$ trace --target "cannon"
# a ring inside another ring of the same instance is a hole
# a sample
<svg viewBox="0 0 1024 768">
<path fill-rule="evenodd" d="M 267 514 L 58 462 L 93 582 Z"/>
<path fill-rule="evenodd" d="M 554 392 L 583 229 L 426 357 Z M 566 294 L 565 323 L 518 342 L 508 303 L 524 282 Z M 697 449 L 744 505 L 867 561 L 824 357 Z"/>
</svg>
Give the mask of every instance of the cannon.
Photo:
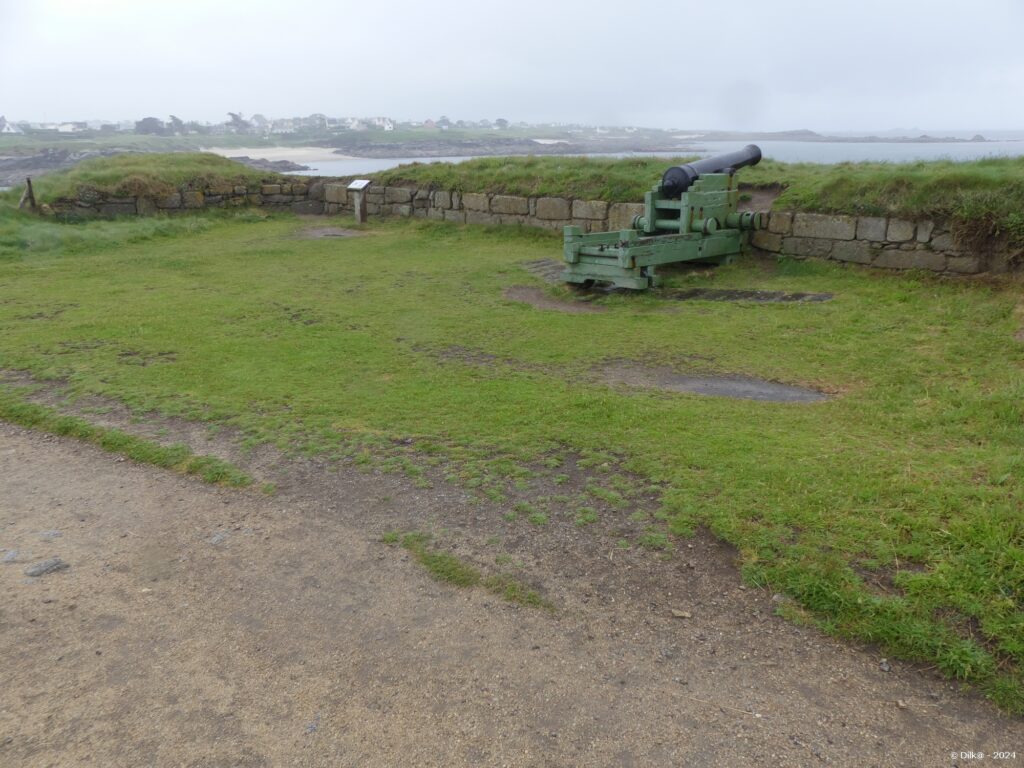
<svg viewBox="0 0 1024 768">
<path fill-rule="evenodd" d="M 584 233 L 579 226 L 565 226 L 564 231 L 564 260 L 566 264 L 561 276 L 566 283 L 588 286 L 601 282 L 628 289 L 643 290 L 661 284 L 655 270 L 658 265 L 689 261 L 716 264 L 729 263 L 740 253 L 746 233 L 763 227 L 764 217 L 760 212 L 738 212 L 739 195 L 734 176 L 738 169 L 758 164 L 762 151 L 755 145 L 749 145 L 741 150 L 666 169 L 660 182 L 644 195 L 644 213 L 634 217 L 631 228 L 610 232 Z"/>
</svg>

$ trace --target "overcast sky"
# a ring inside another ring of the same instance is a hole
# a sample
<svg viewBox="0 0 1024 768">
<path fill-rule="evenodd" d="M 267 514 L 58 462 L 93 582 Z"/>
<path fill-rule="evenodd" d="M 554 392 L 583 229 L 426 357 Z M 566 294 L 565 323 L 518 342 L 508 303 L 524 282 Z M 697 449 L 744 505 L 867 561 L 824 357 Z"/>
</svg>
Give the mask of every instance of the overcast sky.
<svg viewBox="0 0 1024 768">
<path fill-rule="evenodd" d="M 1024 0 L 757 0 L 606 3 L 599 0 L 453 0 L 303 1 L 151 0 L 0 0 L 0 114 L 25 120 L 118 119 L 152 116 L 221 121 L 228 110 L 278 117 L 322 112 L 332 116 L 452 117 L 698 128 L 860 130 L 921 127 L 967 130 L 1024 128 Z"/>
</svg>

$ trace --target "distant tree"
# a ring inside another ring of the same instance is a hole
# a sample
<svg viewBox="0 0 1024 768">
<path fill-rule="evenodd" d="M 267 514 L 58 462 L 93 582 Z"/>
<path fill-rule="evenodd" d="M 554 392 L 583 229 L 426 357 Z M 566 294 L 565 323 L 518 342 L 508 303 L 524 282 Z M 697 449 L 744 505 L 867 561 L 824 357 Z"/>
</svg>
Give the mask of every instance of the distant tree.
<svg viewBox="0 0 1024 768">
<path fill-rule="evenodd" d="M 250 118 L 250 122 L 259 130 L 266 130 L 270 125 L 270 120 L 260 113 L 256 113 Z"/>
<path fill-rule="evenodd" d="M 230 128 L 237 132 L 244 132 L 250 130 L 251 124 L 243 118 L 241 113 L 228 112 L 228 114 L 230 119 L 228 124 Z"/>
<path fill-rule="evenodd" d="M 147 117 L 135 123 L 135 133 L 140 134 L 148 134 L 161 135 L 165 133 L 165 126 L 162 121 L 155 117 Z"/>
<path fill-rule="evenodd" d="M 185 131 L 185 126 L 184 122 L 174 115 L 170 115 L 168 121 L 168 127 L 171 132 L 176 135 L 182 135 Z"/>
<path fill-rule="evenodd" d="M 437 126 L 447 129 L 451 126 L 451 122 L 447 116 L 442 115 L 437 122 Z"/>
<path fill-rule="evenodd" d="M 304 125 L 315 130 L 322 130 L 327 128 L 328 122 L 328 118 L 323 113 L 313 113 L 304 119 Z"/>
<path fill-rule="evenodd" d="M 196 121 L 190 121 L 185 124 L 186 133 L 199 134 L 205 134 L 209 133 L 209 127 Z"/>
<path fill-rule="evenodd" d="M 505 118 L 499 118 L 494 121 L 495 126 L 496 126 L 500 129 L 504 129 L 508 128 L 509 123 Z"/>
</svg>

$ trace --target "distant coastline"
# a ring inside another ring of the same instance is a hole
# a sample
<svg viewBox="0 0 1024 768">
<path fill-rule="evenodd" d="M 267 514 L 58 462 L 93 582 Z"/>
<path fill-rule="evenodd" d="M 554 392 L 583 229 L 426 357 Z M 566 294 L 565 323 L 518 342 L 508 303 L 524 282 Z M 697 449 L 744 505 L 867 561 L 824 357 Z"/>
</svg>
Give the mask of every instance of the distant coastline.
<svg viewBox="0 0 1024 768">
<path fill-rule="evenodd" d="M 408 162 L 456 162 L 475 157 L 542 155 L 622 157 L 655 155 L 667 157 L 690 156 L 729 151 L 748 143 L 758 143 L 766 157 L 785 162 L 831 163 L 850 162 L 915 162 L 941 160 L 968 161 L 993 156 L 1024 156 L 1024 132 L 1003 132 L 995 139 L 980 134 L 955 136 L 915 135 L 836 135 L 804 130 L 768 132 L 576 128 L 559 129 L 502 131 L 352 131 L 326 136 L 310 136 L 304 144 L 297 136 L 256 137 L 249 143 L 239 135 L 226 135 L 219 147 L 217 137 L 157 137 L 116 134 L 79 139 L 75 135 L 42 140 L 38 137 L 5 136 L 0 143 L 0 188 L 20 185 L 26 176 L 37 176 L 72 166 L 85 159 L 129 152 L 207 151 L 235 159 L 257 169 L 304 175 L 344 176 L 375 173 Z"/>
<path fill-rule="evenodd" d="M 579 155 L 633 153 L 656 154 L 700 154 L 702 148 L 697 144 L 711 142 L 800 142 L 830 144 L 983 144 L 992 143 L 980 133 L 968 138 L 952 136 L 939 137 L 923 134 L 918 136 L 886 137 L 874 135 L 858 136 L 841 136 L 820 134 L 808 129 L 776 132 L 742 132 L 716 131 L 670 134 L 660 137 L 622 135 L 618 136 L 558 139 L 489 137 L 459 138 L 434 137 L 424 139 L 390 142 L 346 138 L 343 146 L 334 149 L 334 153 L 349 158 L 432 158 L 452 156 L 553 155 Z"/>
</svg>

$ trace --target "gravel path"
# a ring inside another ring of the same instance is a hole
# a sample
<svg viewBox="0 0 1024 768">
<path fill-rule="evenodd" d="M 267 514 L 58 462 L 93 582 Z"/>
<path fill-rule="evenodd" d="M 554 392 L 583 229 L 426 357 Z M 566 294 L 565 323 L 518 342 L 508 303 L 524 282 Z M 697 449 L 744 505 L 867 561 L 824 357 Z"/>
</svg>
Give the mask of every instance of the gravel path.
<svg viewBox="0 0 1024 768">
<path fill-rule="evenodd" d="M 515 607 L 481 590 L 460 590 L 433 582 L 403 550 L 378 543 L 379 533 L 398 519 L 464 519 L 469 543 L 473 521 L 456 492 L 417 489 L 400 478 L 308 468 L 271 499 L 254 491 L 230 491 L 116 458 L 84 444 L 0 425 L 0 766 L 740 766 L 753 765 L 926 766 L 975 765 L 971 760 L 950 760 L 951 751 L 1017 750 L 1024 762 L 1024 725 L 934 676 L 791 625 L 773 615 L 772 595 L 742 587 L 727 548 L 702 535 L 692 540 L 690 562 L 671 567 L 630 556 L 609 568 L 612 551 L 583 555 L 540 551 L 529 567 L 555 611 Z M 25 571 L 45 561 L 52 563 L 34 578 Z"/>
</svg>

